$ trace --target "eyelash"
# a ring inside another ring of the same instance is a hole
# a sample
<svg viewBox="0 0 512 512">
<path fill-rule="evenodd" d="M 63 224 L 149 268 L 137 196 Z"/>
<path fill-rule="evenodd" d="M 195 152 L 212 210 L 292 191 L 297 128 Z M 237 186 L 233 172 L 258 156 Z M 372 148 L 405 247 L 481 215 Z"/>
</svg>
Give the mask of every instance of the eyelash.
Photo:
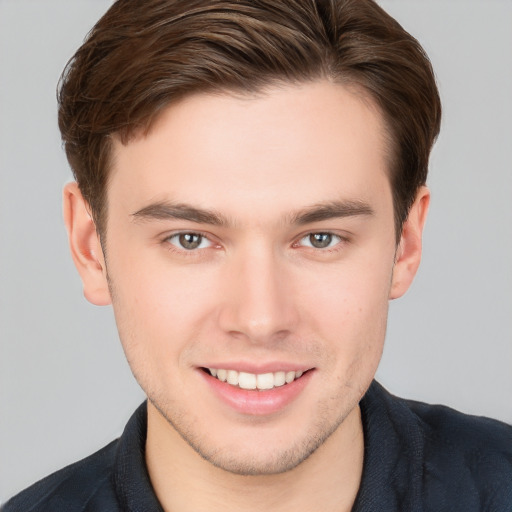
<svg viewBox="0 0 512 512">
<path fill-rule="evenodd" d="M 167 246 L 167 249 L 172 252 L 176 252 L 184 255 L 193 257 L 198 255 L 199 251 L 209 248 L 215 244 L 209 237 L 209 236 L 203 233 L 194 231 L 181 231 L 183 232 L 178 232 L 166 237 L 163 241 Z M 172 243 L 172 239 L 177 239 L 178 241 L 181 236 L 188 236 L 186 235 L 196 236 L 201 238 L 200 246 L 205 240 L 211 244 L 207 247 L 197 247 L 192 249 L 188 249 L 181 247 L 176 244 Z"/>
<path fill-rule="evenodd" d="M 325 231 L 321 231 L 317 232 L 312 232 L 308 233 L 300 238 L 297 242 L 292 245 L 295 247 L 299 247 L 300 242 L 304 240 L 308 240 L 312 245 L 302 245 L 302 246 L 317 250 L 323 252 L 330 252 L 335 251 L 340 244 L 348 241 L 346 237 L 345 238 L 337 234 L 331 232 Z M 325 236 L 330 237 L 331 241 L 334 239 L 338 241 L 332 246 L 330 246 L 330 241 L 328 247 L 315 247 L 312 243 L 311 238 L 317 236 Z"/>
<path fill-rule="evenodd" d="M 163 241 L 166 244 L 169 251 L 174 252 L 188 256 L 198 256 L 201 251 L 215 246 L 215 242 L 213 242 L 207 234 L 195 231 L 181 231 L 166 237 Z M 349 238 L 329 231 L 312 231 L 300 236 L 292 245 L 293 248 L 304 247 L 314 250 L 316 252 L 327 253 L 336 252 L 337 250 L 341 250 L 341 246 L 349 242 Z M 315 247 L 312 245 L 302 245 L 301 242 L 315 235 L 329 236 L 338 241 L 333 246 L 321 247 Z M 172 238 L 179 240 L 179 237 L 188 235 L 195 236 L 202 238 L 201 239 L 199 246 L 191 249 L 187 249 L 171 242 Z M 199 247 L 205 240 L 209 243 L 208 247 Z"/>
</svg>

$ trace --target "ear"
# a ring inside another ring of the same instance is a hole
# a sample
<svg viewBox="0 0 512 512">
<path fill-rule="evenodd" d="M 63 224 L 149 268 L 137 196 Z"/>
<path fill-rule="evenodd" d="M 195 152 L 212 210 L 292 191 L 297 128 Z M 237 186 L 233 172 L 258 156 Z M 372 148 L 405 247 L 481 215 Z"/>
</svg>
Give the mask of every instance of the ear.
<svg viewBox="0 0 512 512">
<path fill-rule="evenodd" d="M 390 299 L 395 299 L 400 297 L 408 290 L 416 274 L 421 260 L 422 246 L 422 235 L 430 201 L 430 193 L 427 187 L 423 186 L 418 192 L 415 201 L 410 209 L 408 217 L 403 226 L 400 243 L 397 248 L 390 292 Z"/>
<path fill-rule="evenodd" d="M 99 236 L 96 231 L 96 227 L 90 213 L 88 204 L 84 199 L 76 182 L 66 184 L 63 193 L 63 212 L 72 258 L 82 280 L 84 295 L 89 302 L 96 305 L 106 305 L 111 303 L 111 299 L 108 285 L 105 262 Z"/>
</svg>

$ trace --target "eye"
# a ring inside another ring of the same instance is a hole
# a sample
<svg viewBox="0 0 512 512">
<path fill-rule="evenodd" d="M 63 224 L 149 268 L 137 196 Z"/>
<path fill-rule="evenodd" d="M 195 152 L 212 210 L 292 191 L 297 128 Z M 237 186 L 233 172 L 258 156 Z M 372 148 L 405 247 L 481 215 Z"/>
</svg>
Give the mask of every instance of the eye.
<svg viewBox="0 0 512 512">
<path fill-rule="evenodd" d="M 341 237 L 328 232 L 324 233 L 320 232 L 321 233 L 311 233 L 304 237 L 299 241 L 299 244 L 307 247 L 311 247 L 317 249 L 324 249 L 332 247 L 336 245 L 342 241 Z"/>
<path fill-rule="evenodd" d="M 167 241 L 180 249 L 191 251 L 197 249 L 203 249 L 211 246 L 212 242 L 207 238 L 199 233 L 189 232 L 185 232 L 183 233 L 178 233 L 168 238 Z"/>
</svg>

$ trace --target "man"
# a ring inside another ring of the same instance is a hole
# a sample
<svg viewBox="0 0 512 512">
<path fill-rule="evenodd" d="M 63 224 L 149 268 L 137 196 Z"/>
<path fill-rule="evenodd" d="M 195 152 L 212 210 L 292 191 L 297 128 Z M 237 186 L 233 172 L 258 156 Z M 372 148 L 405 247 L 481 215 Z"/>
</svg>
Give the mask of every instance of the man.
<svg viewBox="0 0 512 512">
<path fill-rule="evenodd" d="M 485 419 L 471 419 L 449 410 L 397 400 L 372 381 L 382 352 L 389 300 L 405 294 L 419 265 L 422 231 L 430 197 L 425 185 L 429 153 L 440 126 L 440 104 L 430 64 L 416 41 L 371 1 L 342 2 L 143 2 L 118 1 L 97 25 L 68 68 L 61 87 L 59 121 L 68 157 L 78 183 L 65 187 L 64 207 L 73 258 L 82 278 L 85 295 L 93 304 L 113 304 L 122 344 L 134 374 L 150 400 L 135 413 L 122 438 L 86 460 L 47 478 L 8 503 L 5 510 L 255 510 L 263 507 L 280 510 L 507 510 L 512 502 L 510 427 Z"/>
</svg>

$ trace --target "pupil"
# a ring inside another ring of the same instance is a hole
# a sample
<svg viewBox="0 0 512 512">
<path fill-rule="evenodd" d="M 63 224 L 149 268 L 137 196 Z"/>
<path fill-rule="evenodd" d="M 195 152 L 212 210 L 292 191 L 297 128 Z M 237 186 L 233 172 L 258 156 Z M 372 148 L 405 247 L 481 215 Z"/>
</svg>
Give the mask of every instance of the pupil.
<svg viewBox="0 0 512 512">
<path fill-rule="evenodd" d="M 332 235 L 327 233 L 317 233 L 310 235 L 310 241 L 313 247 L 318 248 L 325 248 L 329 246 L 332 240 Z"/>
<path fill-rule="evenodd" d="M 183 248 L 189 250 L 197 248 L 200 244 L 202 239 L 201 235 L 190 233 L 186 233 L 179 236 L 179 241 Z"/>
</svg>

